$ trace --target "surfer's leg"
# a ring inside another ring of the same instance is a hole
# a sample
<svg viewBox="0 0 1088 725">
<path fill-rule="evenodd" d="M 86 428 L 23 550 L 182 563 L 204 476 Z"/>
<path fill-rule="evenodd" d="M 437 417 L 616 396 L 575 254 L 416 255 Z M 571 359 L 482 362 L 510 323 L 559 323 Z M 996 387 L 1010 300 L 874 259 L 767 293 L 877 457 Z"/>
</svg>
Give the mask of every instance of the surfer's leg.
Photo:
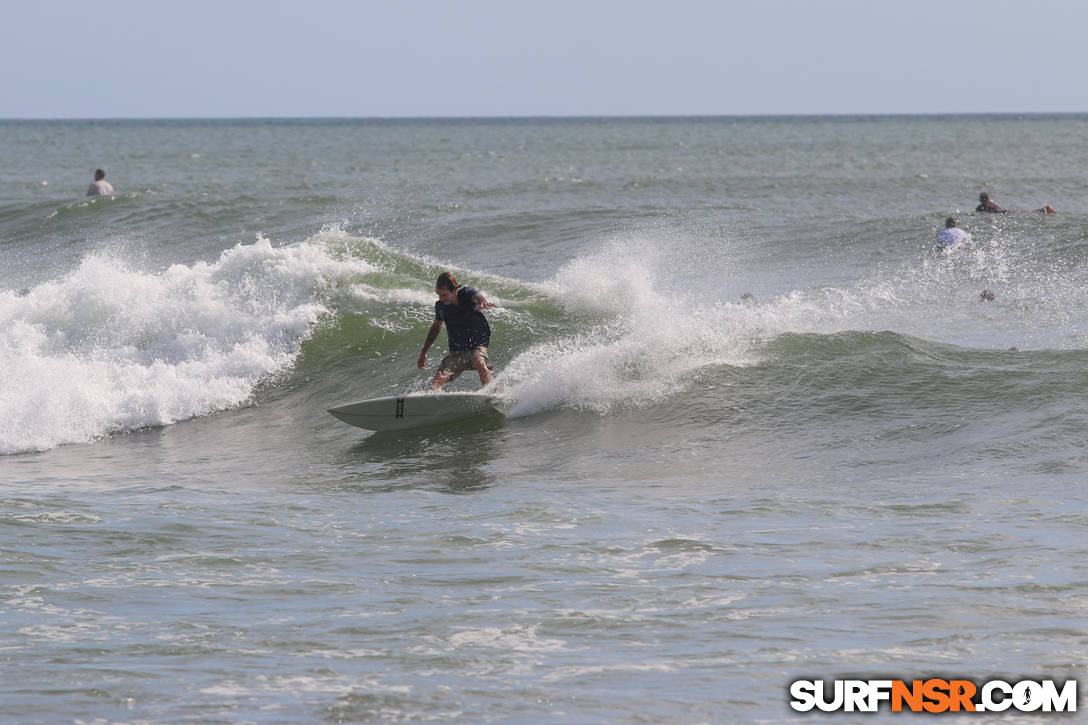
<svg viewBox="0 0 1088 725">
<path fill-rule="evenodd" d="M 432 382 L 431 390 L 436 391 L 449 382 L 452 376 L 449 370 L 438 369 Z"/>
<path fill-rule="evenodd" d="M 472 362 L 472 366 L 478 373 L 480 378 L 481 386 L 485 386 L 492 381 L 491 367 L 487 363 L 487 348 L 484 346 L 477 346 L 473 351 Z"/>
<path fill-rule="evenodd" d="M 447 383 L 457 378 L 461 372 L 467 368 L 464 353 L 451 353 L 443 359 L 435 375 L 432 385 L 432 391 L 437 391 Z"/>
<path fill-rule="evenodd" d="M 492 382 L 493 376 L 489 369 L 485 366 L 481 368 L 477 368 L 479 374 L 481 386 L 485 386 Z"/>
</svg>

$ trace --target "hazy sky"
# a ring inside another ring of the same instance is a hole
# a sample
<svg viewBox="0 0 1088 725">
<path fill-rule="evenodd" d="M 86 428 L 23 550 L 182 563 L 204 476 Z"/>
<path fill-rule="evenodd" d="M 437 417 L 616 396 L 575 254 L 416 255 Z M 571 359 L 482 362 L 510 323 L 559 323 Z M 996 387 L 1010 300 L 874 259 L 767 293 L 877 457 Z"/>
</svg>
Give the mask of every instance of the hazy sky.
<svg viewBox="0 0 1088 725">
<path fill-rule="evenodd" d="M 168 4 L 146 0 L 62 1 L 6 4 L 0 36 L 0 118 L 633 115 L 1010 112 L 1088 112 L 1087 3 L 1072 1 L 879 0 L 577 0 L 468 0 L 444 2 L 320 0 L 188 0 Z"/>
</svg>

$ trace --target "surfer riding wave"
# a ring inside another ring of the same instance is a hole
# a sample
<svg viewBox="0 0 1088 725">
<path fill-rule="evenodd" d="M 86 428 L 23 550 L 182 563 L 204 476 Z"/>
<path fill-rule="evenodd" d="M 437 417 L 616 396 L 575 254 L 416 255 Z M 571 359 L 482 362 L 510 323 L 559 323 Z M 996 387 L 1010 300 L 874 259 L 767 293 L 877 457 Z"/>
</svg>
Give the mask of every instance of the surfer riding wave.
<svg viewBox="0 0 1088 725">
<path fill-rule="evenodd" d="M 444 324 L 447 329 L 449 353 L 442 361 L 432 381 L 432 391 L 436 391 L 466 370 L 475 369 L 479 375 L 481 386 L 485 386 L 492 381 L 491 367 L 487 364 L 491 330 L 486 318 L 480 311 L 495 306 L 474 288 L 459 285 L 451 273 L 445 271 L 437 279 L 435 291 L 439 298 L 435 303 L 435 318 L 429 330 L 417 363 L 419 369 L 425 369 L 428 350 L 437 338 Z"/>
</svg>

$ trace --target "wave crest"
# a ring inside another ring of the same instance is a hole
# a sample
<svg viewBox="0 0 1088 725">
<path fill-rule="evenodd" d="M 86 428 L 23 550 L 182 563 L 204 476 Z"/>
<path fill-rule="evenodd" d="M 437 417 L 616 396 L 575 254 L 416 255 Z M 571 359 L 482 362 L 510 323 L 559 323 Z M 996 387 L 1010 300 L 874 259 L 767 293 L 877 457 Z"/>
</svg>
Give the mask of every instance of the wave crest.
<svg viewBox="0 0 1088 725">
<path fill-rule="evenodd" d="M 23 293 L 0 292 L 0 363 L 7 381 L 0 393 L 0 454 L 44 450 L 61 444 L 90 441 L 109 434 L 169 423 L 245 404 L 260 379 L 289 367 L 314 325 L 330 312 L 329 295 L 341 284 L 375 269 L 362 259 L 336 259 L 322 244 L 307 242 L 276 248 L 265 238 L 252 243 L 234 245 L 212 263 L 176 264 L 158 273 L 137 270 L 107 253 L 88 254 L 68 277 L 44 283 Z"/>
</svg>

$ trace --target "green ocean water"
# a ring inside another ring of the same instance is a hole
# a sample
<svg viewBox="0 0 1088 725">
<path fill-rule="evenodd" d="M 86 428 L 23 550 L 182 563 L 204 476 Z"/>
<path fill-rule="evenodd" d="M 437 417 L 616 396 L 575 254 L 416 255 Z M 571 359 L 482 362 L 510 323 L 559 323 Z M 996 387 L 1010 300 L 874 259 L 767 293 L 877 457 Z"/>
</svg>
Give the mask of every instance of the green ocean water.
<svg viewBox="0 0 1088 725">
<path fill-rule="evenodd" d="M 720 722 L 791 721 L 787 684 L 801 676 L 1075 678 L 1085 670 L 1086 399 L 1088 338 L 1081 301 L 1088 283 L 1088 118 L 1081 116 L 937 117 L 0 122 L 0 379 L 0 658 L 4 719 L 13 722 Z M 421 373 L 414 364 L 433 314 L 433 279 L 445 269 L 487 294 L 504 416 L 394 435 L 368 435 L 326 415 L 336 403 L 425 389 L 441 351 Z M 972 241 L 948 254 L 934 251 L 934 233 L 954 214 Z M 1060 214 L 974 215 L 980 190 L 1010 209 L 1055 206 Z M 81 196 L 99 165 L 118 192 L 111 199 Z"/>
</svg>

